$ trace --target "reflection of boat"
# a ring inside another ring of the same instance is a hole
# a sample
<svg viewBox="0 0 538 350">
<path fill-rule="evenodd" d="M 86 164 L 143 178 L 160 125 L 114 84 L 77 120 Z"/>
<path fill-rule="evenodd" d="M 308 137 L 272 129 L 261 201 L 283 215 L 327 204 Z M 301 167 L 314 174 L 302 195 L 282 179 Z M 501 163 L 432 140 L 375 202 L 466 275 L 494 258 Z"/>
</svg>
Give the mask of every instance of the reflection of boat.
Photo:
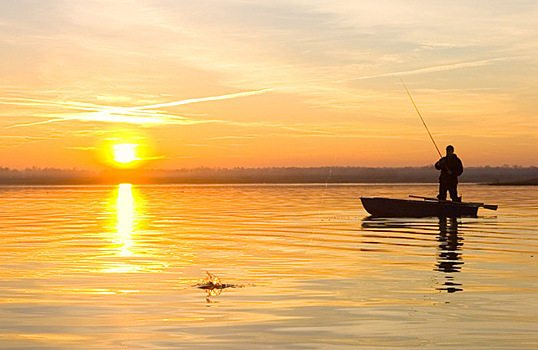
<svg viewBox="0 0 538 350">
<path fill-rule="evenodd" d="M 366 211 L 375 217 L 463 217 L 476 217 L 478 209 L 482 203 L 464 203 L 448 201 L 443 201 L 431 199 L 417 200 L 397 199 L 378 197 L 361 197 L 362 204 Z"/>
</svg>

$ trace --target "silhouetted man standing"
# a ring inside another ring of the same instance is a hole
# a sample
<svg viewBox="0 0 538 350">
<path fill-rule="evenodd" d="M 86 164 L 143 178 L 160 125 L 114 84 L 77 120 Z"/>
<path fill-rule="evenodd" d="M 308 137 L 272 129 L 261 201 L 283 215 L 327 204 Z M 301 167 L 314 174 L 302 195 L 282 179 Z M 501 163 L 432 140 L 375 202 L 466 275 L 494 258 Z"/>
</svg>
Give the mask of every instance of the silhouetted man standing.
<svg viewBox="0 0 538 350">
<path fill-rule="evenodd" d="M 457 188 L 458 180 L 458 176 L 462 174 L 463 170 L 463 166 L 461 161 L 454 152 L 454 148 L 451 144 L 446 147 L 446 156 L 441 158 L 438 162 L 435 163 L 435 168 L 441 171 L 439 179 L 439 193 L 437 197 L 440 200 L 446 200 L 446 192 L 448 191 L 453 202 L 454 201 L 461 202 L 461 197 L 458 197 Z"/>
</svg>

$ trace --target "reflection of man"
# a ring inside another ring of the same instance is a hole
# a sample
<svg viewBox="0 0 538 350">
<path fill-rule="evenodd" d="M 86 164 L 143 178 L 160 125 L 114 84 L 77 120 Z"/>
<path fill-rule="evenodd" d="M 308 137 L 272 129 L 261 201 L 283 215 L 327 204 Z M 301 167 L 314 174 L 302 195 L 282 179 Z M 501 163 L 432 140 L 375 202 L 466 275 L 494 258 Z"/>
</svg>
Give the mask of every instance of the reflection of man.
<svg viewBox="0 0 538 350">
<path fill-rule="evenodd" d="M 461 197 L 458 197 L 457 188 L 458 180 L 458 176 L 462 174 L 463 170 L 463 166 L 461 161 L 454 152 L 454 148 L 451 144 L 446 147 L 446 156 L 441 158 L 438 162 L 435 163 L 435 168 L 441 171 L 439 179 L 439 193 L 437 197 L 440 200 L 446 200 L 446 192 L 448 191 L 453 202 L 454 201 L 461 202 Z"/>
<path fill-rule="evenodd" d="M 447 219 L 446 217 L 439 217 L 439 234 L 438 238 L 439 242 L 438 255 L 438 264 L 435 265 L 437 270 L 445 273 L 445 280 L 442 286 L 436 288 L 439 290 L 443 290 L 449 293 L 463 291 L 462 284 L 455 282 L 452 273 L 460 272 L 463 261 L 461 255 L 461 247 L 463 244 L 462 238 L 458 237 L 458 223 L 456 218 Z M 450 220 L 450 224 L 447 226 L 447 220 Z"/>
<path fill-rule="evenodd" d="M 439 243 L 439 262 L 437 265 L 439 271 L 446 272 L 460 272 L 460 265 L 464 264 L 461 260 L 461 247 L 463 244 L 461 239 L 458 235 L 458 223 L 456 218 L 447 219 L 446 217 L 439 217 L 439 228 L 440 234 L 438 237 Z M 449 220 L 449 225 L 447 228 L 447 220 Z"/>
</svg>

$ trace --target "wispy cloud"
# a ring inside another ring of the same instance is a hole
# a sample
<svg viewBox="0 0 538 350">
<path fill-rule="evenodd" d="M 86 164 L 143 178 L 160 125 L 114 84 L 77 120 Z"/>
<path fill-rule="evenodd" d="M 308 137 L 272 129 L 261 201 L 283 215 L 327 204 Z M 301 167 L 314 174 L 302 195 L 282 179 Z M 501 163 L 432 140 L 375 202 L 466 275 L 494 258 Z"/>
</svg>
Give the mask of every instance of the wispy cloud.
<svg viewBox="0 0 538 350">
<path fill-rule="evenodd" d="M 58 107 L 70 110 L 84 110 L 90 112 L 80 113 L 71 113 L 67 112 L 59 114 L 34 114 L 48 118 L 47 120 L 28 123 L 21 123 L 8 126 L 5 128 L 23 127 L 65 121 L 80 121 L 114 123 L 123 123 L 143 125 L 158 124 L 179 124 L 184 125 L 214 122 L 220 122 L 213 120 L 193 120 L 186 117 L 164 112 L 154 111 L 149 111 L 155 109 L 204 102 L 232 99 L 257 95 L 270 91 L 273 89 L 262 89 L 230 94 L 198 98 L 134 107 L 116 107 L 69 101 L 50 101 L 35 99 L 25 99 L 21 98 L 7 99 L 0 99 L 0 103 L 24 106 L 35 106 Z"/>
<path fill-rule="evenodd" d="M 24 135 L 0 135 L 0 148 L 7 148 L 15 146 L 18 146 L 22 144 L 27 144 L 31 142 L 37 142 L 47 140 L 51 140 L 54 138 L 48 137 L 40 137 Z"/>
<path fill-rule="evenodd" d="M 51 138 L 43 137 L 28 136 L 22 135 L 0 135 L 0 138 L 4 138 L 21 139 L 40 139 L 38 140 L 45 139 L 49 139 Z"/>
<path fill-rule="evenodd" d="M 160 125 L 188 125 L 212 123 L 240 127 L 263 129 L 267 135 L 276 135 L 273 130 L 279 130 L 279 135 L 297 136 L 302 135 L 324 135 L 334 137 L 334 126 L 330 123 L 305 123 L 270 121 L 240 121 L 216 119 L 209 119 L 197 120 L 156 109 L 205 102 L 232 99 L 253 96 L 276 90 L 272 88 L 262 89 L 222 95 L 189 99 L 163 103 L 132 107 L 125 107 L 105 106 L 96 104 L 72 101 L 51 101 L 42 99 L 16 98 L 0 98 L 0 103 L 18 105 L 28 107 L 61 108 L 67 111 L 60 113 L 36 113 L 32 115 L 44 117 L 48 119 L 29 123 L 22 123 L 6 126 L 5 128 L 25 127 L 58 122 L 76 121 L 132 124 L 145 126 Z M 253 138 L 257 136 L 247 135 L 246 138 Z M 74 113 L 70 110 L 83 111 Z"/>
<path fill-rule="evenodd" d="M 69 149 L 77 150 L 88 151 L 92 151 L 96 150 L 96 147 L 92 147 L 76 146 L 67 146 L 64 148 Z"/>
</svg>

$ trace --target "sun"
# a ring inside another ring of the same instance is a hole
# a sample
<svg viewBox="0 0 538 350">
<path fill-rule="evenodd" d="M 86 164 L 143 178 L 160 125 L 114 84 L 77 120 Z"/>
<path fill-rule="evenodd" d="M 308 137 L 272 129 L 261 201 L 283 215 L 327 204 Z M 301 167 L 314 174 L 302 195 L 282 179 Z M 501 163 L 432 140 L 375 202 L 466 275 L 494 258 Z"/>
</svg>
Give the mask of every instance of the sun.
<svg viewBox="0 0 538 350">
<path fill-rule="evenodd" d="M 117 144 L 113 145 L 113 151 L 114 161 L 122 164 L 127 165 L 131 163 L 141 159 L 137 155 L 137 150 L 138 144 L 124 143 L 122 144 Z"/>
</svg>

